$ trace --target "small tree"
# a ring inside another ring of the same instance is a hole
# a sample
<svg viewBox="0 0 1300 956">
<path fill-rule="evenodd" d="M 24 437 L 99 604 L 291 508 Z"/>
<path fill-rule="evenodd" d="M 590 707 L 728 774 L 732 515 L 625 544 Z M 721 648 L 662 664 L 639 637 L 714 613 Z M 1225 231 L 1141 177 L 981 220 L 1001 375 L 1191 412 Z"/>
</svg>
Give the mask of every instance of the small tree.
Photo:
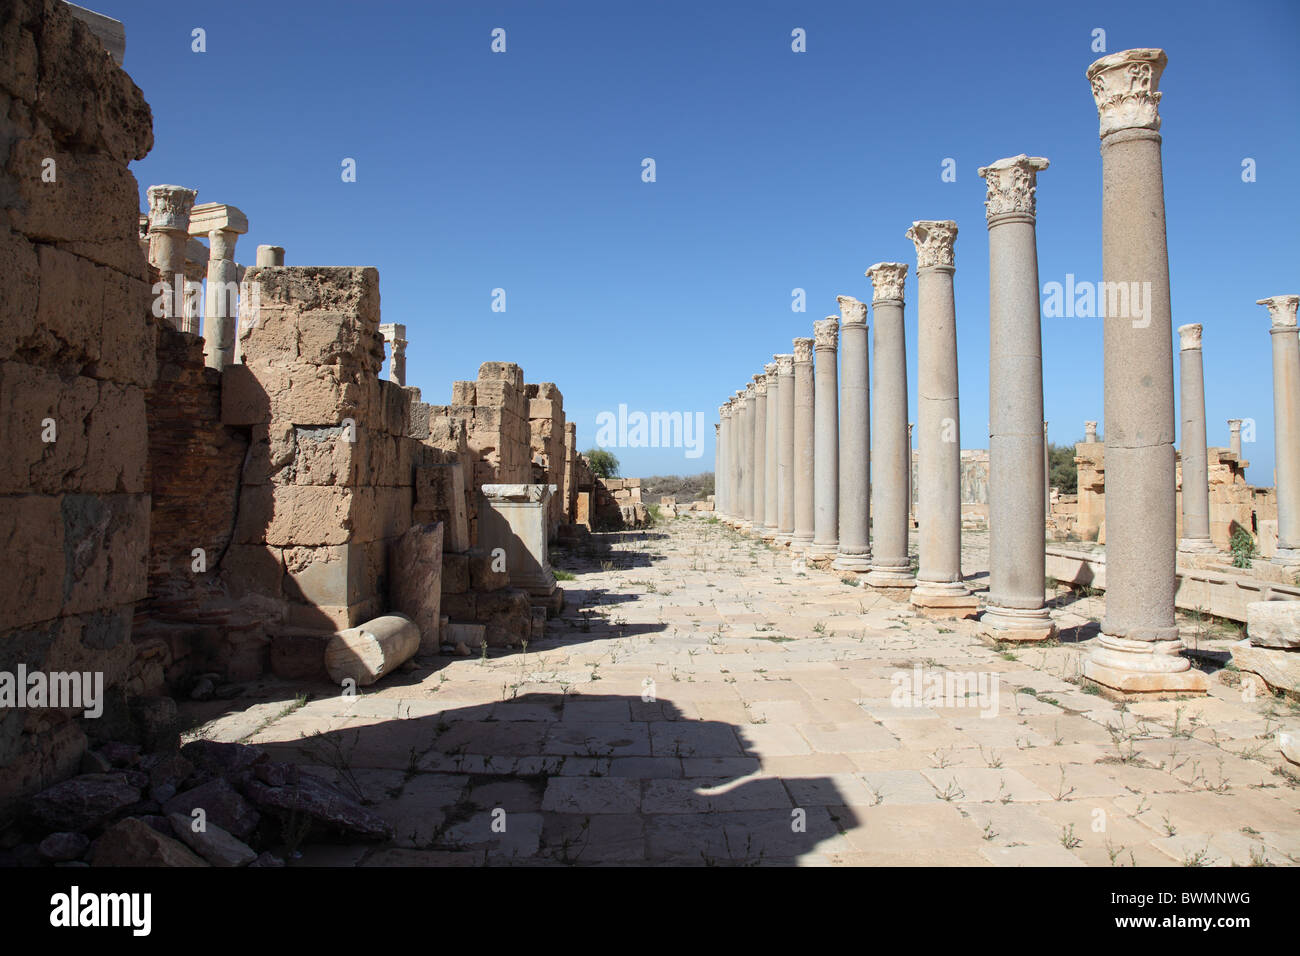
<svg viewBox="0 0 1300 956">
<path fill-rule="evenodd" d="M 593 448 L 585 452 L 584 456 L 588 461 L 594 474 L 601 478 L 614 478 L 618 476 L 619 462 L 613 453 L 604 449 Z"/>
<path fill-rule="evenodd" d="M 1052 486 L 1060 489 L 1062 494 L 1072 494 L 1077 492 L 1077 467 L 1074 461 L 1075 453 L 1074 445 L 1065 445 L 1049 444 L 1049 479 Z"/>
</svg>

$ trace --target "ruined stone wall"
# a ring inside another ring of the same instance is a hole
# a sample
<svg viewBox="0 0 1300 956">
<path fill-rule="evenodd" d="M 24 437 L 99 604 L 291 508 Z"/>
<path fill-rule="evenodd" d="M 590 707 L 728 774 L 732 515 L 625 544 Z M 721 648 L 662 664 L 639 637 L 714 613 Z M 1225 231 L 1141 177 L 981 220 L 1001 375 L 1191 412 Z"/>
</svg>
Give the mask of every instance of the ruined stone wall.
<svg viewBox="0 0 1300 956">
<path fill-rule="evenodd" d="M 563 397 L 557 386 L 551 382 L 525 386 L 529 401 L 528 412 L 530 432 L 530 449 L 533 465 L 532 483 L 553 485 L 556 489 L 548 504 L 548 535 L 553 538 L 560 523 L 565 520 L 565 498 L 563 493 L 566 455 Z"/>
<path fill-rule="evenodd" d="M 133 656 L 131 629 L 134 603 L 146 597 L 149 539 L 146 392 L 155 375 L 156 322 L 151 318 L 148 273 L 137 242 L 138 186 L 127 165 L 152 148 L 152 116 L 142 94 L 86 27 L 55 0 L 15 0 L 0 5 L 0 265 L 4 286 L 0 299 L 0 421 L 4 422 L 5 452 L 0 467 L 0 573 L 6 589 L 0 613 L 0 670 L 102 672 L 105 687 L 119 686 Z M 75 710 L 8 709 L 0 714 L 0 817 L 17 798 L 75 771 L 85 746 L 85 732 Z"/>
</svg>

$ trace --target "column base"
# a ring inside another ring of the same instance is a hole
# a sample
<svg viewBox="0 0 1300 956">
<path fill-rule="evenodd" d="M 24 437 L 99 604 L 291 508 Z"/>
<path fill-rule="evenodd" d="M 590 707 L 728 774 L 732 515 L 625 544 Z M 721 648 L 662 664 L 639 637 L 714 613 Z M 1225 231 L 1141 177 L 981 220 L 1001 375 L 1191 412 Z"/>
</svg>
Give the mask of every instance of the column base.
<svg viewBox="0 0 1300 956">
<path fill-rule="evenodd" d="M 910 604 L 927 617 L 944 618 L 966 618 L 975 616 L 979 611 L 979 601 L 962 582 L 931 582 L 918 580 L 911 593 Z"/>
<path fill-rule="evenodd" d="M 1055 637 L 1057 629 L 1046 608 L 1028 609 L 1003 607 L 989 604 L 980 617 L 981 632 L 995 642 L 1032 643 L 1046 641 Z"/>
<path fill-rule="evenodd" d="M 784 531 L 779 531 L 773 540 L 773 545 L 781 547 L 789 547 L 793 538 L 792 532 Z"/>
<path fill-rule="evenodd" d="M 830 566 L 834 570 L 865 574 L 871 570 L 871 556 L 869 552 L 859 554 L 847 553 L 840 551 Z"/>
<path fill-rule="evenodd" d="M 1137 641 L 1103 634 L 1084 666 L 1083 678 L 1098 687 L 1104 698 L 1122 701 L 1133 700 L 1164 699 L 1208 693 L 1208 680 L 1205 674 L 1192 668 L 1189 660 L 1181 655 L 1183 644 L 1181 640 Z"/>
<path fill-rule="evenodd" d="M 1300 568 L 1300 549 L 1294 548 L 1286 548 L 1278 547 L 1274 555 L 1269 559 L 1271 563 L 1290 569 Z"/>
<path fill-rule="evenodd" d="M 774 525 L 764 525 L 761 532 L 761 537 L 763 541 L 768 542 L 774 541 L 778 533 L 778 528 Z"/>
<path fill-rule="evenodd" d="M 902 566 L 873 565 L 863 581 L 866 585 L 876 589 L 899 592 L 910 592 L 916 585 L 916 579 L 909 565 Z"/>
<path fill-rule="evenodd" d="M 1183 553 L 1216 553 L 1218 550 L 1210 538 L 1184 538 L 1179 540 L 1177 548 L 1178 552 Z"/>
<path fill-rule="evenodd" d="M 789 547 L 792 554 L 799 555 L 804 555 L 812 545 L 813 541 L 811 537 L 802 539 L 796 535 L 791 540 Z"/>
</svg>

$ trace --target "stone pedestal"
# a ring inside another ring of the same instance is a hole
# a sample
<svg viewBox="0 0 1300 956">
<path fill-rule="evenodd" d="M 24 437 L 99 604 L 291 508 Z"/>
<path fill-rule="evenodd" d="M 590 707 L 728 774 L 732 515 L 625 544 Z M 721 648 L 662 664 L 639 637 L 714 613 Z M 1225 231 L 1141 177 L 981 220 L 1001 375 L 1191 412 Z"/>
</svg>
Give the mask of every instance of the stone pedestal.
<svg viewBox="0 0 1300 956">
<path fill-rule="evenodd" d="M 1274 396 L 1275 466 L 1278 519 L 1278 545 L 1273 561 L 1289 568 L 1300 568 L 1300 332 L 1297 327 L 1297 309 L 1300 304 L 1300 295 L 1280 295 L 1258 300 L 1258 304 L 1266 306 L 1270 312 L 1272 347 Z"/>
<path fill-rule="evenodd" d="M 919 569 L 910 602 L 922 612 L 936 616 L 971 616 L 978 611 L 978 602 L 963 582 L 961 570 L 961 472 L 957 351 L 953 283 L 956 222 L 950 221 L 916 221 L 906 234 L 915 244 L 918 260 L 918 409 L 919 481 L 917 511 L 919 530 Z"/>
<path fill-rule="evenodd" d="M 1086 71 L 1099 112 L 1103 174 L 1103 274 L 1107 289 L 1117 292 L 1105 302 L 1104 355 L 1106 492 L 1105 505 L 1107 580 L 1106 613 L 1099 642 L 1085 665 L 1084 676 L 1111 698 L 1163 697 L 1207 691 L 1207 678 L 1184 657 L 1175 619 L 1176 565 L 1176 529 L 1172 336 L 1157 88 L 1167 58 L 1161 49 L 1135 49 L 1108 55 L 1094 62 Z"/>
<path fill-rule="evenodd" d="M 189 219 L 197 194 L 195 190 L 172 185 L 157 185 L 148 187 L 149 217 L 149 261 L 159 270 L 161 282 L 166 286 L 164 309 L 164 317 L 175 329 L 183 331 L 184 306 L 183 302 L 186 249 L 189 238 Z"/>
<path fill-rule="evenodd" d="M 810 560 L 830 562 L 838 551 L 839 490 L 838 435 L 838 382 L 837 355 L 838 319 L 832 316 L 814 323 L 814 331 L 816 358 L 814 368 L 815 390 L 814 487 L 814 540 L 805 553 Z"/>
<path fill-rule="evenodd" d="M 986 215 L 989 233 L 990 398 L 989 493 L 989 593 L 980 625 L 992 639 L 1010 641 L 1041 641 L 1053 637 L 1056 629 L 1045 605 L 1045 534 L 1040 515 L 1050 510 L 1049 493 L 1039 476 L 1046 473 L 1045 432 L 1042 423 L 1043 406 L 1040 307 L 1036 244 L 1036 175 L 1049 166 L 1046 159 L 1022 155 L 998 161 L 978 171 L 987 181 Z"/>
<path fill-rule="evenodd" d="M 839 450 L 839 531 L 838 552 L 832 566 L 835 570 L 866 573 L 871 569 L 871 555 L 869 522 L 870 444 L 869 369 L 867 306 L 853 297 L 838 296 L 841 312 L 841 362 Z"/>
<path fill-rule="evenodd" d="M 511 586 L 526 591 L 533 606 L 558 611 L 563 598 L 549 563 L 547 529 L 550 496 L 557 490 L 555 485 L 517 484 L 486 484 L 480 488 L 479 527 L 479 548 L 487 552 L 495 562 L 500 556 L 499 548 L 504 551 L 505 567 Z"/>
<path fill-rule="evenodd" d="M 770 542 L 774 540 L 778 532 L 777 443 L 777 429 L 779 413 L 779 390 L 780 386 L 776 362 L 765 364 L 764 380 L 766 393 L 765 410 L 765 434 L 763 454 L 764 484 L 763 522 L 761 532 L 762 540 Z"/>
<path fill-rule="evenodd" d="M 815 510 L 814 480 L 815 476 L 815 388 L 813 370 L 813 338 L 794 338 L 793 372 L 795 402 L 794 409 L 794 525 L 790 547 L 793 553 L 802 554 L 812 545 L 814 538 Z"/>
<path fill-rule="evenodd" d="M 904 323 L 905 278 L 909 267 L 903 263 L 876 263 L 865 272 L 874 285 L 872 307 L 875 317 L 872 357 L 873 405 L 876 421 L 871 433 L 871 517 L 873 534 L 871 568 L 864 581 L 871 587 L 908 592 L 915 584 L 908 551 L 910 520 L 911 449 L 908 409 L 907 369 Z"/>
<path fill-rule="evenodd" d="M 793 536 L 795 507 L 794 482 L 794 434 L 795 400 L 794 357 L 792 353 L 775 355 L 778 371 L 777 448 L 777 479 L 778 531 L 774 541 L 777 545 L 788 546 Z"/>
<path fill-rule="evenodd" d="M 1211 539 L 1209 523 L 1209 484 L 1202 353 L 1202 326 L 1197 324 L 1179 326 L 1180 345 L 1181 453 L 1183 536 L 1178 545 L 1178 551 L 1192 553 L 1212 553 L 1217 550 Z"/>
</svg>

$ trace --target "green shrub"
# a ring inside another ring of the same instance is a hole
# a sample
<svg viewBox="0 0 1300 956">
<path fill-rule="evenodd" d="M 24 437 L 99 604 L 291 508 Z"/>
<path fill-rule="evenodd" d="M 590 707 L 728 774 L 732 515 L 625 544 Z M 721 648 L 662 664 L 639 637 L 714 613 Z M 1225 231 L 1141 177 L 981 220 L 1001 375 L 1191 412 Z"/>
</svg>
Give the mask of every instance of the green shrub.
<svg viewBox="0 0 1300 956">
<path fill-rule="evenodd" d="M 1234 567 L 1248 569 L 1252 567 L 1252 560 L 1257 554 L 1257 548 L 1253 537 L 1249 531 L 1243 527 L 1238 526 L 1233 532 L 1229 543 L 1229 547 L 1232 554 L 1232 563 Z"/>
</svg>

